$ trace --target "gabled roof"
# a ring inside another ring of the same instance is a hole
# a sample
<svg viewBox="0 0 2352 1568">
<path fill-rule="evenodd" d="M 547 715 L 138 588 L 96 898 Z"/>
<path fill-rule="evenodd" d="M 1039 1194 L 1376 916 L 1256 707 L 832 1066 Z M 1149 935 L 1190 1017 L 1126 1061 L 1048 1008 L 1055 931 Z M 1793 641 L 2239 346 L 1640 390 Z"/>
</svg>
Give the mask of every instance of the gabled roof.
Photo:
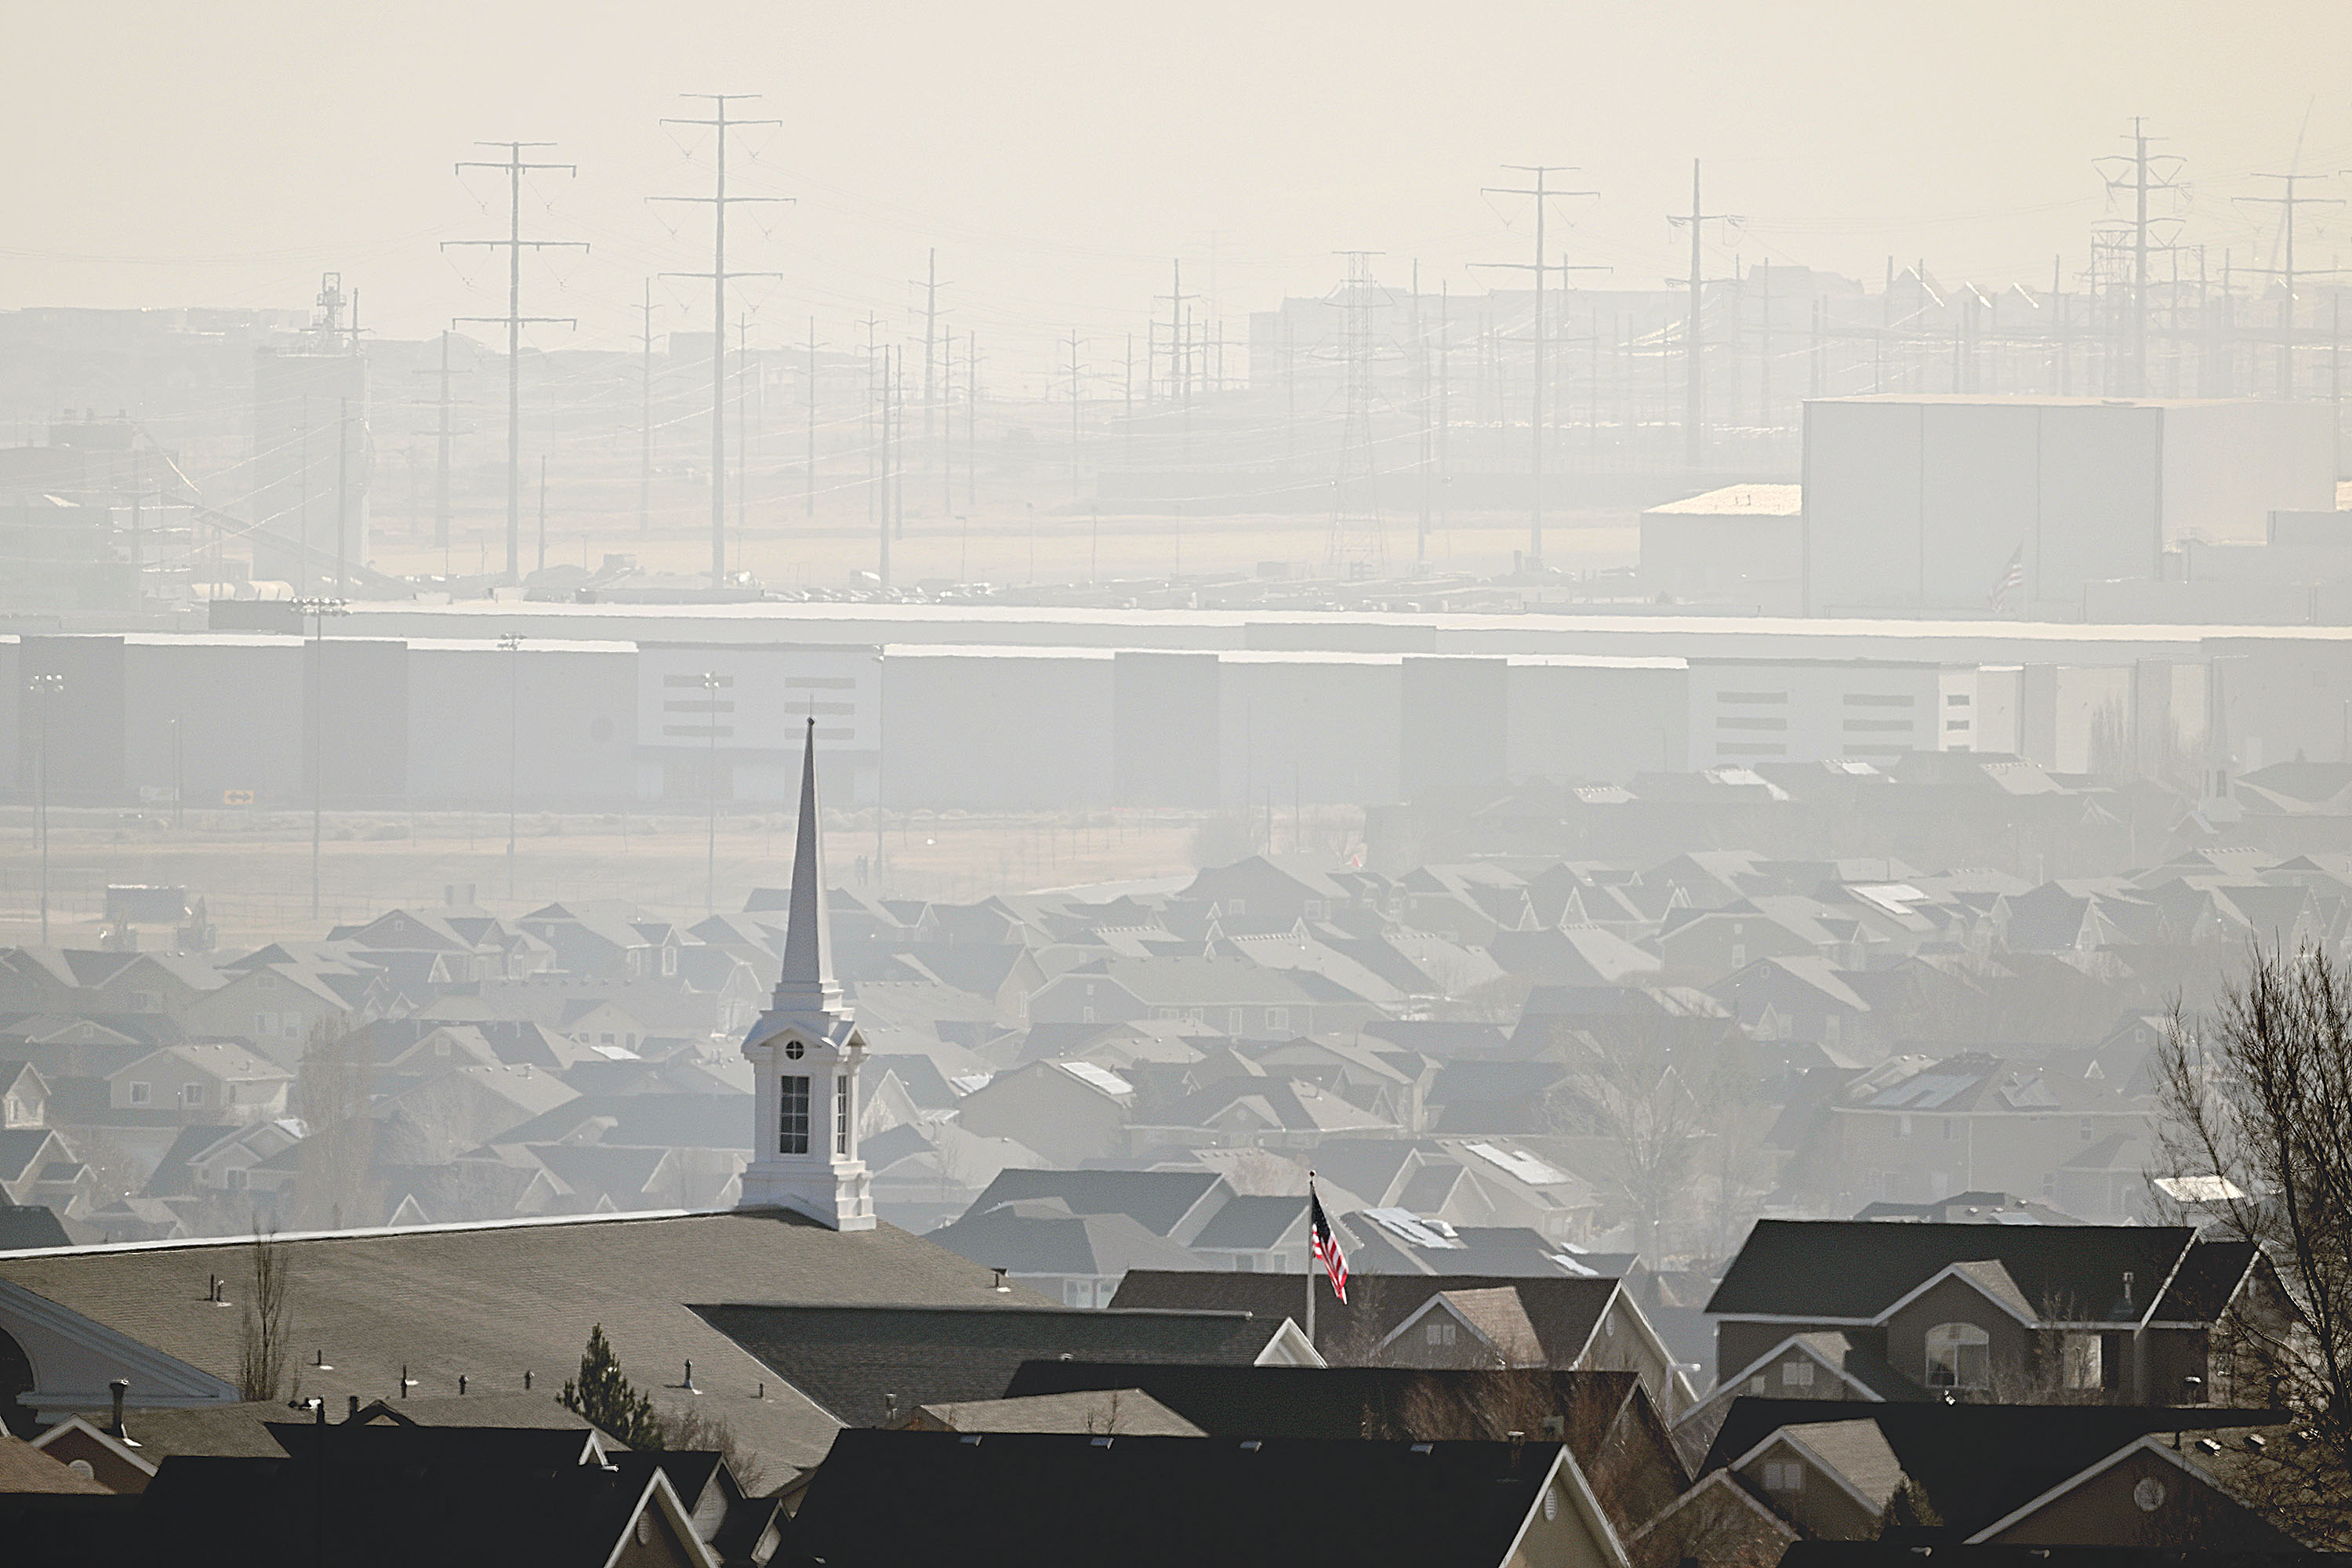
<svg viewBox="0 0 2352 1568">
<path fill-rule="evenodd" d="M 1999 1263 L 2019 1299 L 2037 1314 L 2044 1302 L 2065 1309 L 2071 1321 L 2142 1321 L 2187 1254 L 2194 1233 L 2182 1226 L 1996 1226 L 1759 1219 L 1706 1307 L 1709 1314 L 1831 1323 L 1870 1323 L 1945 1270 L 1964 1263 Z M 2126 1274 L 2131 1275 L 2131 1309 L 2123 1308 Z"/>
<path fill-rule="evenodd" d="M 1287 1314 L 1254 1317 L 1245 1312 L 1044 1308 L 809 1307 L 747 1304 L 697 1306 L 694 1310 L 708 1322 L 838 1419 L 849 1424 L 879 1423 L 892 1407 L 908 1414 L 921 1405 L 998 1398 L 1023 1362 L 1069 1355 L 1101 1362 L 1253 1364 L 1276 1343 Z"/>
<path fill-rule="evenodd" d="M 1217 1206 L 1221 1196 L 1230 1201 L 1220 1174 L 1205 1171 L 1025 1170 L 1011 1168 L 999 1173 L 967 1212 L 975 1215 L 995 1205 L 1017 1200 L 1048 1198 L 1060 1199 L 1074 1215 L 1122 1213 L 1152 1233 L 1163 1237 L 1176 1234 L 1203 1209 Z"/>
<path fill-rule="evenodd" d="M 2279 1413 L 2207 1406 L 1947 1405 L 1939 1401 L 1862 1405 L 1845 1401 L 1736 1399 L 1698 1471 L 1701 1475 L 1732 1465 L 1788 1426 L 1867 1420 L 1876 1426 L 1905 1475 L 1920 1487 L 1948 1528 L 1963 1538 L 2148 1434 L 2273 1425 Z"/>
<path fill-rule="evenodd" d="M 795 1517 L 795 1544 L 816 1558 L 856 1563 L 877 1519 L 892 1519 L 892 1560 L 990 1564 L 1056 1561 L 1081 1541 L 1088 1556 L 1143 1564 L 1216 1563 L 1240 1568 L 1317 1563 L 1411 1563 L 1429 1568 L 1499 1568 L 1517 1549 L 1565 1452 L 1559 1444 L 1435 1443 L 1016 1435 L 856 1431 L 843 1434 Z M 1624 1556 L 1579 1476 L 1570 1491 L 1606 1564 L 1622 1568 Z"/>
<path fill-rule="evenodd" d="M 1367 1355 L 1440 1293 L 1500 1289 L 1512 1292 L 1548 1353 L 1559 1350 L 1559 1361 L 1571 1359 L 1588 1342 L 1619 1288 L 1616 1279 L 1478 1275 L 1358 1274 L 1351 1275 L 1348 1301 L 1340 1302 L 1327 1294 L 1318 1299 L 1317 1340 L 1318 1346 L 1357 1346 Z M 1303 1316 L 1306 1276 L 1214 1271 L 1198 1273 L 1136 1270 L 1125 1277 L 1113 1306 L 1255 1312 L 1260 1316 Z"/>
<path fill-rule="evenodd" d="M 1174 1268 L 1205 1266 L 1184 1247 L 1151 1232 L 1123 1213 L 1076 1215 L 1059 1198 L 1034 1198 L 974 1206 L 955 1221 L 929 1233 L 927 1238 L 983 1266 L 1022 1275 L 1116 1278 L 1139 1266 Z"/>
</svg>

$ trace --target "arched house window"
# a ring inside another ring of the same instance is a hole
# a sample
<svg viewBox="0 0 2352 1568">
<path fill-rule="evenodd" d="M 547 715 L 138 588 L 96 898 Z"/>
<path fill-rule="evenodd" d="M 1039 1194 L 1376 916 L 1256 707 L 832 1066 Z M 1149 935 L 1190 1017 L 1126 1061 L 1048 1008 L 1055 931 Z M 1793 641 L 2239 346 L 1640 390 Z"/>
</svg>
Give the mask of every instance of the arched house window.
<svg viewBox="0 0 2352 1568">
<path fill-rule="evenodd" d="M 1969 1322 L 1947 1322 L 1929 1328 L 1925 1336 L 1926 1382 L 1930 1388 L 1983 1392 L 1990 1387 L 1990 1336 L 1984 1330 Z"/>
</svg>

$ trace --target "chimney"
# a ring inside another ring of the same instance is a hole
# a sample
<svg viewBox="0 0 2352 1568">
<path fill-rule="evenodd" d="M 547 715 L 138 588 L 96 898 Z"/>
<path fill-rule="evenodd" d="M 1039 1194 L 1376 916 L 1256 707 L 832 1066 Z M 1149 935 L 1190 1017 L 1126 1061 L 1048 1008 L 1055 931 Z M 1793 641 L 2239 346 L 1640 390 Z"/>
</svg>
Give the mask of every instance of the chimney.
<svg viewBox="0 0 2352 1568">
<path fill-rule="evenodd" d="M 2126 1270 L 2122 1276 L 2123 1299 L 2126 1309 L 2135 1307 L 2134 1299 L 2135 1275 L 2133 1271 Z"/>
<path fill-rule="evenodd" d="M 360 1411 L 360 1396 L 354 1393 L 347 1395 L 348 1404 L 347 1421 L 356 1421 Z"/>
<path fill-rule="evenodd" d="M 1006 1282 L 1008 1271 L 1005 1268 L 994 1268 L 991 1270 L 994 1277 L 993 1289 L 998 1292 L 1009 1292 L 1009 1287 Z"/>
<path fill-rule="evenodd" d="M 523 1384 L 524 1389 L 527 1393 L 532 1389 L 533 1373 L 530 1369 L 527 1369 L 524 1374 Z"/>
<path fill-rule="evenodd" d="M 130 1442 L 124 1425 L 124 1405 L 130 1382 L 124 1378 L 116 1378 L 108 1384 L 111 1398 L 111 1419 L 107 1435 L 125 1443 Z"/>
<path fill-rule="evenodd" d="M 460 1373 L 457 1382 L 457 1391 L 459 1397 L 467 1395 L 468 1380 L 467 1374 Z"/>
</svg>

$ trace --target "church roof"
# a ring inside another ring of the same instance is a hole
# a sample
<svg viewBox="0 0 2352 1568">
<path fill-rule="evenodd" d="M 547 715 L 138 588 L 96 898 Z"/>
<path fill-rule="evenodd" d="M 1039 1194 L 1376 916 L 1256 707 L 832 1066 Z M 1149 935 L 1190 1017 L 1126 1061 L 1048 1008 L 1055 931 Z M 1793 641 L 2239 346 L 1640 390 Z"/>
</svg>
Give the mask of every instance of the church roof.
<svg viewBox="0 0 2352 1568">
<path fill-rule="evenodd" d="M 537 1389 L 557 1387 L 575 1368 L 592 1327 L 602 1324 L 633 1382 L 660 1404 L 674 1402 L 688 1358 L 702 1394 L 725 1395 L 730 1423 L 747 1444 L 775 1460 L 805 1468 L 822 1458 L 837 1423 L 686 1305 L 729 1299 L 963 1307 L 975 1314 L 1039 1303 L 1026 1289 L 998 1293 L 989 1270 L 891 1226 L 845 1234 L 778 1210 L 691 1215 L 637 1215 L 282 1237 L 292 1283 L 289 1332 L 305 1363 L 302 1390 L 339 1409 L 350 1393 L 366 1401 L 397 1392 L 404 1366 L 419 1397 L 455 1394 L 460 1373 L 475 1394 L 519 1390 L 528 1370 Z M 21 1288 L 233 1385 L 237 1375 L 243 1302 L 252 1276 L 251 1241 L 239 1240 L 92 1247 L 0 1257 L 0 1315 L 8 1311 L 7 1287 Z M 79 1408 L 104 1405 L 104 1388 L 70 1391 Z M 206 1303 L 208 1279 L 221 1276 L 228 1309 Z"/>
</svg>

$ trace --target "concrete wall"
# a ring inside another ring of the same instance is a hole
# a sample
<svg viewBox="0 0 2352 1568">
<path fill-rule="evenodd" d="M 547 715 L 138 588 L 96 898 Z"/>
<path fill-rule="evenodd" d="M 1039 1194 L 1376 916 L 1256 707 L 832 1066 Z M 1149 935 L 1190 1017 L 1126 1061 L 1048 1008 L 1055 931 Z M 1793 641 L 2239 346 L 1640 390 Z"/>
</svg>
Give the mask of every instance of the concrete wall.
<svg viewBox="0 0 2352 1568">
<path fill-rule="evenodd" d="M 1948 672 L 1936 665 L 1846 661 L 1768 663 L 1693 660 L 1691 665 L 1687 756 L 1691 767 L 1748 765 L 1755 763 L 1852 760 L 1875 763 L 1892 763 L 1906 751 L 1945 750 L 1943 725 L 1947 695 L 1973 695 L 1972 672 Z"/>
<path fill-rule="evenodd" d="M 986 811 L 1100 806 L 1113 799 L 1114 658 L 1107 650 L 931 649 L 888 649 L 885 662 L 884 798 L 892 810 L 922 807 Z"/>
<path fill-rule="evenodd" d="M 1114 795 L 1118 804 L 1129 805 L 1208 808 L 1220 805 L 1221 777 L 1218 752 L 1221 724 L 1219 660 L 1213 655 L 1120 651 L 1114 662 Z"/>
<path fill-rule="evenodd" d="M 1502 782 L 1507 777 L 1509 666 L 1505 658 L 1410 658 L 1403 661 L 1398 786 L 1402 798 L 1412 799 L 1432 786 L 1484 784 Z"/>
<path fill-rule="evenodd" d="M 1513 658 L 1509 667 L 1507 766 L 1510 776 L 1622 782 L 1640 771 L 1680 771 L 1688 765 L 1689 671 L 1684 659 L 1615 660 L 1532 658 Z"/>
<path fill-rule="evenodd" d="M 1277 810 L 1297 800 L 1315 804 L 1395 801 L 1399 798 L 1404 668 L 1414 661 L 1384 655 L 1299 655 L 1240 653 L 1221 656 L 1219 682 L 1221 799 L 1227 804 L 1265 805 L 1269 789 Z"/>
<path fill-rule="evenodd" d="M 416 799 L 499 804 L 505 799 L 511 717 L 515 788 L 519 797 L 541 808 L 560 805 L 605 805 L 627 799 L 634 788 L 638 655 L 626 644 L 534 646 L 527 642 L 512 653 L 493 645 L 436 642 L 412 646 L 408 662 L 408 776 Z"/>
<path fill-rule="evenodd" d="M 219 806 L 226 791 L 251 791 L 257 805 L 288 805 L 306 798 L 305 657 L 300 639 L 290 637 L 186 638 L 136 637 L 125 639 L 126 697 L 123 725 L 128 788 L 169 791 L 173 785 L 173 725 L 177 722 L 182 797 L 189 806 Z"/>
</svg>

